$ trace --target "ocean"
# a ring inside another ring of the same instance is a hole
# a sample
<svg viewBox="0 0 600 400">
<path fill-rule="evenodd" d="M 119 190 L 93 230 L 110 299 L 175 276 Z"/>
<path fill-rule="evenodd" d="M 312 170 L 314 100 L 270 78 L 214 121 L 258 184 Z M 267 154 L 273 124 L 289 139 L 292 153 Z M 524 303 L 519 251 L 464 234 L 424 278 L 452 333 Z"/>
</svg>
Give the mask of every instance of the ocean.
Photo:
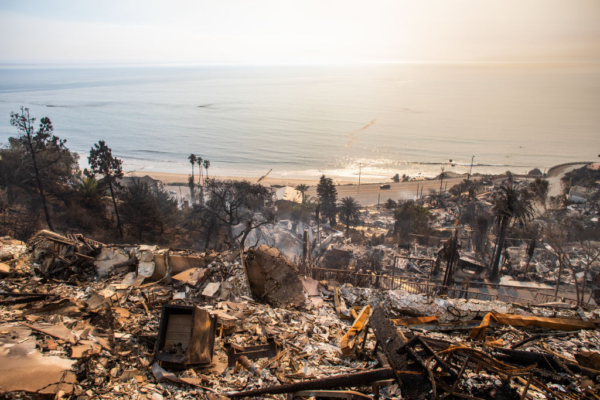
<svg viewBox="0 0 600 400">
<path fill-rule="evenodd" d="M 209 175 L 257 177 L 272 169 L 270 176 L 285 178 L 317 178 L 322 174 L 338 179 L 357 180 L 360 170 L 363 181 L 387 181 L 393 174 L 433 177 L 442 170 L 467 173 L 474 155 L 473 173 L 525 173 L 534 168 L 544 170 L 561 163 L 597 160 L 600 149 L 600 66 L 565 64 L 409 64 L 395 64 L 308 66 L 168 66 L 52 67 L 0 66 L 0 143 L 5 146 L 9 137 L 17 133 L 10 123 L 10 113 L 25 105 L 37 119 L 47 116 L 52 120 L 56 135 L 67 140 L 67 146 L 80 154 L 82 167 L 86 167 L 89 150 L 97 140 L 105 140 L 115 155 L 123 159 L 125 170 L 191 173 L 188 155 L 193 153 L 211 161 Z"/>
</svg>

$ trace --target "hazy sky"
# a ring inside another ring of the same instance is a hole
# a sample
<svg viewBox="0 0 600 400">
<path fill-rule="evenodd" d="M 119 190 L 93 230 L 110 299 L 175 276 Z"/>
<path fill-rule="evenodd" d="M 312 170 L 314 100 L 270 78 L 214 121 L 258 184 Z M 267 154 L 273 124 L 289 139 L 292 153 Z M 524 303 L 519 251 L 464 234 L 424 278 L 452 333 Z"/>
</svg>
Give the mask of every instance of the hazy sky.
<svg viewBox="0 0 600 400">
<path fill-rule="evenodd" d="M 299 63 L 401 61 L 600 61 L 600 0 L 417 0 L 413 1 L 295 0 L 171 0 L 167 1 L 139 0 L 0 0 L 0 62 L 67 63 L 76 62 L 207 63 Z"/>
</svg>

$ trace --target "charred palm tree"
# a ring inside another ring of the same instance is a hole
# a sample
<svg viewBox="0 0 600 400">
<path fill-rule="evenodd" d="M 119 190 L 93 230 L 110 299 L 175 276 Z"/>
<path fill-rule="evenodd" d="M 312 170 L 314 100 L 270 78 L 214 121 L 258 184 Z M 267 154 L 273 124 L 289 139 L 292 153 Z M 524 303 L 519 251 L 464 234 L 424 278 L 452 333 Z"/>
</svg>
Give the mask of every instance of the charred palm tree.
<svg viewBox="0 0 600 400">
<path fill-rule="evenodd" d="M 494 200 L 494 204 L 493 209 L 496 215 L 496 222 L 499 228 L 499 234 L 495 253 L 492 262 L 492 270 L 490 274 L 490 280 L 498 280 L 501 254 L 505 243 L 506 233 L 511 222 L 513 221 L 523 225 L 532 218 L 534 211 L 531 199 L 528 192 L 524 190 L 522 191 L 515 189 L 511 185 L 507 186 L 501 186 Z"/>
</svg>

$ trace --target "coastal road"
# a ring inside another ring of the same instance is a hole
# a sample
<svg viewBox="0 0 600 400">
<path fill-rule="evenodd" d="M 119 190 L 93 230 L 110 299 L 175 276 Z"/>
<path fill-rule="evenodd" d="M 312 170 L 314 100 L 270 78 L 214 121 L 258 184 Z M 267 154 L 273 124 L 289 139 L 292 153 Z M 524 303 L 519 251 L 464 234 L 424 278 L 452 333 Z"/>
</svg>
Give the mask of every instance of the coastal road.
<svg viewBox="0 0 600 400">
<path fill-rule="evenodd" d="M 580 163 L 578 164 L 571 164 L 553 168 L 551 172 L 548 175 L 547 179 L 549 183 L 549 187 L 548 198 L 558 196 L 562 194 L 562 190 L 561 179 L 568 173 L 574 170 L 583 167 L 589 163 Z"/>
<path fill-rule="evenodd" d="M 360 190 L 357 184 L 336 186 L 339 200 L 345 197 L 353 197 L 363 206 L 377 204 L 379 195 L 380 195 L 380 203 L 384 203 L 390 198 L 396 201 L 399 199 L 416 199 L 417 186 L 419 186 L 419 193 L 423 185 L 423 196 L 428 195 L 431 189 L 439 191 L 440 187 L 440 180 L 426 180 L 424 181 L 416 181 L 408 182 L 390 183 L 390 189 L 381 189 L 379 184 L 369 183 L 360 185 Z M 443 186 L 448 189 L 463 181 L 466 178 L 450 178 L 444 180 Z M 310 187 L 307 193 L 308 198 L 316 196 L 316 187 Z"/>
</svg>

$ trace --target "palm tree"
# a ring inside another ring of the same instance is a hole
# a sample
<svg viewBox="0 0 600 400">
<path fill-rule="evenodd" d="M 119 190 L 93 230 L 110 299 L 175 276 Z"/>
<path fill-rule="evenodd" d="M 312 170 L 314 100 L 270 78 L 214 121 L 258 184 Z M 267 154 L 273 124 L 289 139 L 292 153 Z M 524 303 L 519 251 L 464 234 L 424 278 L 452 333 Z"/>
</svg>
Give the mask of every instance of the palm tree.
<svg viewBox="0 0 600 400">
<path fill-rule="evenodd" d="M 204 200 L 203 191 L 203 187 L 201 182 L 202 176 L 202 165 L 203 160 L 202 157 L 198 156 L 196 161 L 199 169 L 199 184 L 198 182 L 200 193 L 200 203 L 203 204 L 203 198 Z"/>
<path fill-rule="evenodd" d="M 102 192 L 98 180 L 92 175 L 90 176 L 80 177 L 76 183 L 77 194 L 79 195 L 81 201 L 87 208 L 94 209 L 100 209 L 102 206 Z"/>
<path fill-rule="evenodd" d="M 195 155 L 191 154 L 188 158 L 192 166 L 192 173 L 190 178 L 189 176 L 189 182 L 191 201 L 193 205 L 194 202 L 194 172 L 195 164 L 197 159 Z"/>
<path fill-rule="evenodd" d="M 206 170 L 206 175 L 208 179 L 208 170 L 210 166 L 210 161 L 206 159 L 204 161 L 204 167 Z"/>
<path fill-rule="evenodd" d="M 198 166 L 199 170 L 199 183 L 197 184 L 201 185 L 202 171 L 203 160 L 202 157 L 198 156 L 197 157 L 196 162 Z"/>
<path fill-rule="evenodd" d="M 190 156 L 188 158 L 192 166 L 192 180 L 194 176 L 194 169 L 196 162 L 197 158 L 194 154 L 190 154 Z"/>
<path fill-rule="evenodd" d="M 360 204 L 352 197 L 346 197 L 341 200 L 341 204 L 339 207 L 338 212 L 343 220 L 344 218 L 347 226 L 346 231 L 346 235 L 349 236 L 350 224 L 350 220 L 357 220 L 359 217 L 359 212 Z"/>
<path fill-rule="evenodd" d="M 490 274 L 490 280 L 499 280 L 499 275 L 500 259 L 504 245 L 507 230 L 511 220 L 524 224 L 533 217 L 534 209 L 530 198 L 527 191 L 520 191 L 513 188 L 511 184 L 508 186 L 501 186 L 494 200 L 494 204 L 493 209 L 496 214 L 496 221 L 500 229 L 496 249 L 492 263 L 492 270 Z"/>
<path fill-rule="evenodd" d="M 302 203 L 305 203 L 305 193 L 309 188 L 309 186 L 305 184 L 300 184 L 295 187 L 295 190 L 300 191 L 302 195 Z"/>
</svg>

